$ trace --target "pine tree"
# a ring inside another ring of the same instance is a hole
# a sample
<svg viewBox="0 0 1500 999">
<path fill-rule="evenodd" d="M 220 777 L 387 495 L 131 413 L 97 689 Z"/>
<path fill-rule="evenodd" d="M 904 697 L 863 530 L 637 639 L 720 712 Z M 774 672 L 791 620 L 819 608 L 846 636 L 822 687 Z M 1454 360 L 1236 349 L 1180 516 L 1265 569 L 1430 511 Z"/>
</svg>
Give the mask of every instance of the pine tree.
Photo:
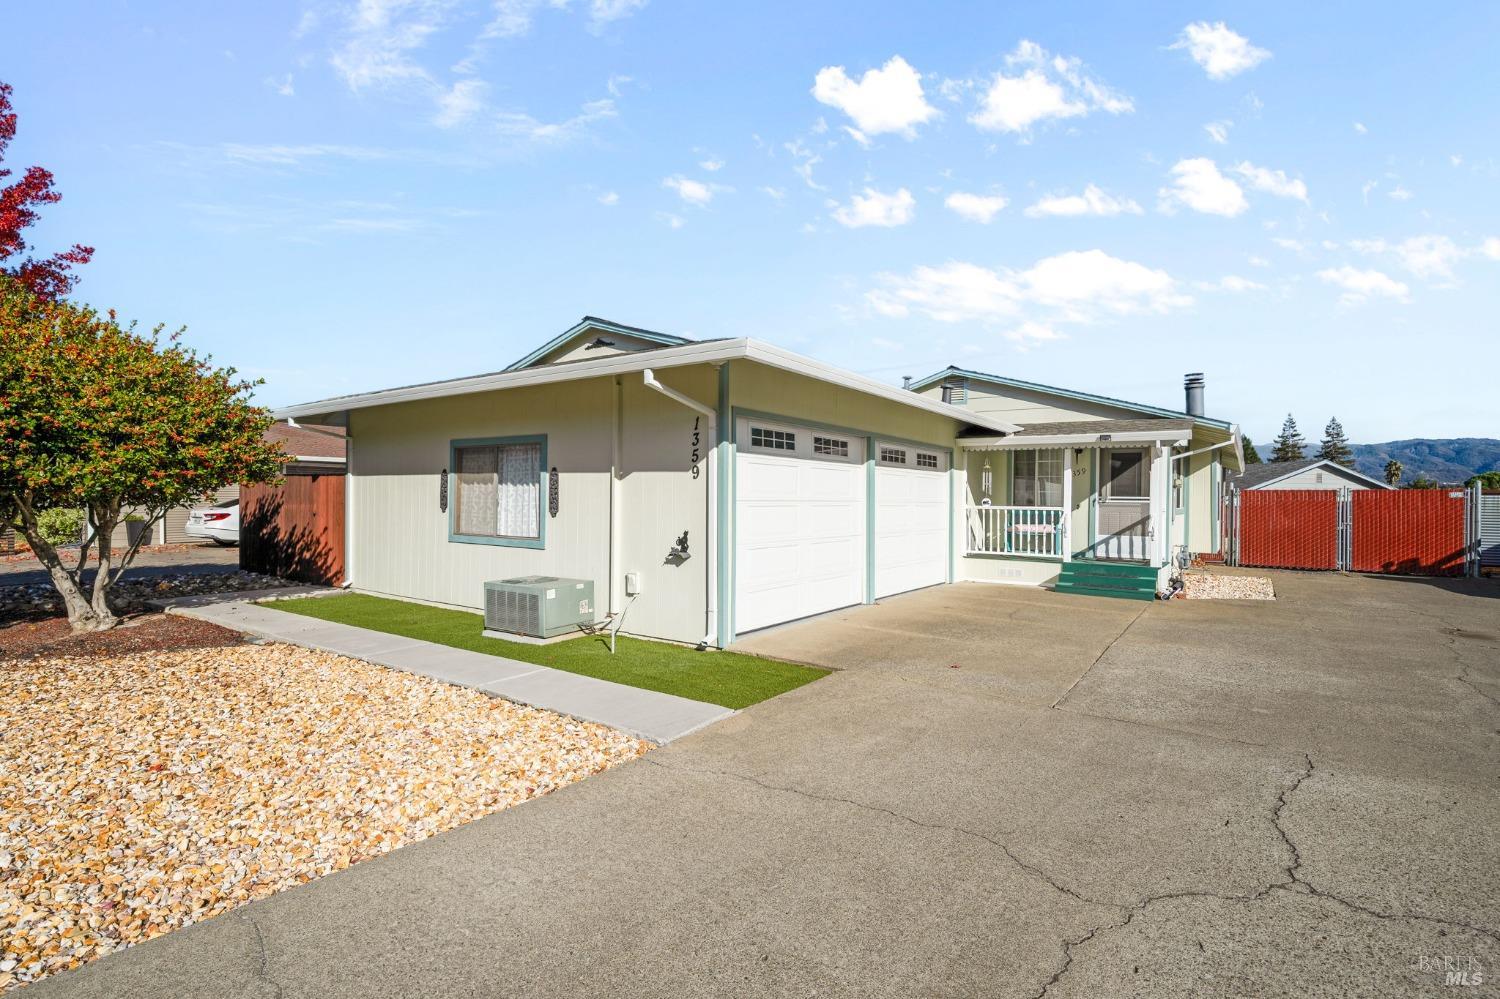
<svg viewBox="0 0 1500 999">
<path fill-rule="evenodd" d="M 1341 424 L 1336 417 L 1331 417 L 1325 428 L 1323 438 L 1315 457 L 1331 461 L 1348 468 L 1354 468 L 1354 455 Z"/>
<path fill-rule="evenodd" d="M 1278 436 L 1272 442 L 1272 462 L 1282 462 L 1301 461 L 1305 456 L 1306 442 L 1300 433 L 1293 416 L 1289 413 Z"/>
<path fill-rule="evenodd" d="M 1262 460 L 1256 449 L 1254 443 L 1248 435 L 1242 437 L 1242 442 L 1245 465 L 1258 464 L 1262 463 Z"/>
<path fill-rule="evenodd" d="M 1384 479 L 1387 484 L 1393 486 L 1398 485 L 1402 477 L 1404 470 L 1403 465 L 1398 460 L 1392 459 L 1385 464 L 1384 471 Z"/>
</svg>

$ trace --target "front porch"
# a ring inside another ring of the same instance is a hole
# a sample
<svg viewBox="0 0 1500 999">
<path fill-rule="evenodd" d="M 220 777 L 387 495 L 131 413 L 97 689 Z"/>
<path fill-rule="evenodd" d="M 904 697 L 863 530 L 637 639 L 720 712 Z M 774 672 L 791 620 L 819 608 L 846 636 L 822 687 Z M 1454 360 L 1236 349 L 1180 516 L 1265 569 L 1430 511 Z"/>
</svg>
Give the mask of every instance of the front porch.
<svg viewBox="0 0 1500 999">
<path fill-rule="evenodd" d="M 1186 444 L 1192 435 L 1191 421 L 1162 419 L 1034 425 L 1013 436 L 961 441 L 966 491 L 960 579 L 1085 589 L 1066 578 L 1081 573 L 1108 590 L 1117 576 L 1150 593 L 1169 573 L 1174 506 L 1180 507 L 1181 482 L 1173 473 L 1172 449 Z M 1102 567 L 1088 572 L 1082 564 L 1065 571 L 1073 562 Z"/>
</svg>

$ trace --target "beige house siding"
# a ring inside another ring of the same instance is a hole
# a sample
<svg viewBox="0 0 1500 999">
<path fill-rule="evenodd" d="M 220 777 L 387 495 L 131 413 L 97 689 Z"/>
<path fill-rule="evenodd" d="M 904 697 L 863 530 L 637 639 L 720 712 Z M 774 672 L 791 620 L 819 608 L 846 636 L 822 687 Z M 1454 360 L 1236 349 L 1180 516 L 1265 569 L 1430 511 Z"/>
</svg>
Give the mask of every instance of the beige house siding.
<svg viewBox="0 0 1500 999">
<path fill-rule="evenodd" d="M 1354 476 L 1347 476 L 1326 467 L 1312 467 L 1301 470 L 1282 480 L 1258 487 L 1265 490 L 1296 490 L 1319 489 L 1334 490 L 1339 489 L 1364 490 L 1376 487 Z"/>
<path fill-rule="evenodd" d="M 1069 400 L 1064 403 L 1052 394 L 1020 388 L 999 386 L 970 379 L 968 383 L 966 407 L 984 415 L 1020 425 L 1054 422 L 1141 418 L 1141 413 L 1137 410 L 1081 400 Z M 920 389 L 920 394 L 936 399 L 941 399 L 941 382 Z"/>
</svg>

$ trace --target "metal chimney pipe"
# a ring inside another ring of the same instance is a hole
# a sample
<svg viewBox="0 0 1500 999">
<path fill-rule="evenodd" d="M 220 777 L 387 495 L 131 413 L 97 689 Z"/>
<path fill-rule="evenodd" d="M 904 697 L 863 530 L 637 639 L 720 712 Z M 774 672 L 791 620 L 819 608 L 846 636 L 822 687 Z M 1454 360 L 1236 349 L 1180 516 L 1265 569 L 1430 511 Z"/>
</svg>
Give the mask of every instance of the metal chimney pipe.
<svg viewBox="0 0 1500 999">
<path fill-rule="evenodd" d="M 902 389 L 910 390 L 913 376 L 908 375 L 903 377 Z"/>
<path fill-rule="evenodd" d="M 1200 372 L 1185 374 L 1185 412 L 1191 416 L 1198 417 L 1204 416 L 1204 375 Z"/>
</svg>

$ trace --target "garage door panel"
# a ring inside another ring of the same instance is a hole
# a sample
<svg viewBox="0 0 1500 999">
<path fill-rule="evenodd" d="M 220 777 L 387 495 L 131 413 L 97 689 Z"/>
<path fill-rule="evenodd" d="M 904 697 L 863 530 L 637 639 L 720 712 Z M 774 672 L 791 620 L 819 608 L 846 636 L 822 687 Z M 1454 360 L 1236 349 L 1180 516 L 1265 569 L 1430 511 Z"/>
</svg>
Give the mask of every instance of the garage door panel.
<svg viewBox="0 0 1500 999">
<path fill-rule="evenodd" d="M 865 546 L 865 472 L 862 462 L 823 460 L 810 456 L 741 452 L 736 467 L 736 570 L 735 613 L 736 631 L 744 632 L 862 602 L 864 598 Z M 810 436 L 799 433 L 799 447 Z"/>
<path fill-rule="evenodd" d="M 882 466 L 876 468 L 875 515 L 875 595 L 881 597 L 947 582 L 949 556 L 950 487 L 948 474 L 941 470 Z"/>
</svg>

